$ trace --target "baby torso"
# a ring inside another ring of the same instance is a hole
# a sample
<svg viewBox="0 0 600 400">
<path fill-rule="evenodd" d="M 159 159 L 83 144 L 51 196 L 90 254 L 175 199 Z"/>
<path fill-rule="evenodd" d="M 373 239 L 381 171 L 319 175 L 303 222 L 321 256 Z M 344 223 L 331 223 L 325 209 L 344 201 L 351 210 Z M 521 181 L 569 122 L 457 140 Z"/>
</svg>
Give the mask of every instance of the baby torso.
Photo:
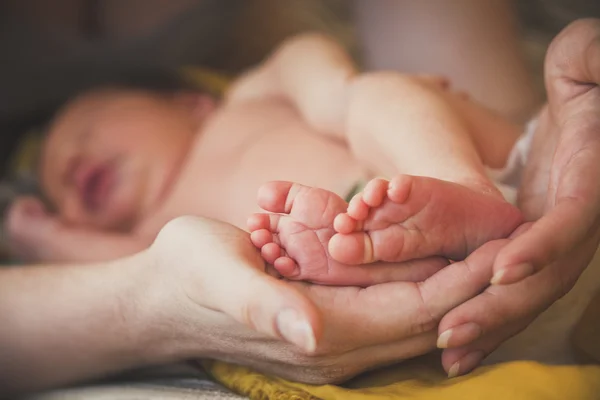
<svg viewBox="0 0 600 400">
<path fill-rule="evenodd" d="M 156 230 L 169 219 L 180 215 L 193 214 L 222 220 L 244 228 L 247 217 L 252 213 L 260 210 L 256 204 L 256 193 L 261 184 L 273 180 L 285 180 L 327 189 L 345 197 L 358 182 L 368 178 L 368 172 L 352 155 L 345 145 L 315 131 L 306 124 L 294 108 L 282 101 L 273 99 L 243 103 L 222 107 L 209 119 L 196 139 L 178 179 L 159 211 L 143 224 L 145 230 Z"/>
</svg>

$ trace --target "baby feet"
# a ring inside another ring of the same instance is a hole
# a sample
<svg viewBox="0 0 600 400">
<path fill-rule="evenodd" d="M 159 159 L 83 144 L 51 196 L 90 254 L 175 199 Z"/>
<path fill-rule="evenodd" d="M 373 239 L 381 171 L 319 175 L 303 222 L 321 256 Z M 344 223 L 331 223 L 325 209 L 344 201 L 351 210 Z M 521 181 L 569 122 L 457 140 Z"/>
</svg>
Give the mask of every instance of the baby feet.
<svg viewBox="0 0 600 400">
<path fill-rule="evenodd" d="M 400 261 L 434 255 L 444 256 L 454 260 L 463 259 L 474 250 L 488 241 L 506 237 L 523 222 L 520 211 L 492 191 L 488 193 L 457 184 L 432 178 L 400 175 L 389 181 L 381 179 L 372 180 L 363 191 L 351 200 L 347 212 L 339 215 L 333 223 L 338 233 L 331 238 L 328 248 L 333 259 L 348 264 L 361 264 L 376 261 Z"/>
<path fill-rule="evenodd" d="M 264 259 L 286 278 L 298 280 L 309 280 L 316 283 L 346 285 L 367 285 L 395 280 L 423 280 L 446 264 L 445 258 L 462 259 L 479 246 L 491 240 L 506 237 L 523 221 L 519 210 L 495 194 L 479 192 L 464 186 L 431 178 L 400 175 L 390 182 L 380 179 L 373 180 L 349 204 L 332 192 L 288 182 L 270 182 L 260 188 L 258 198 L 259 206 L 271 213 L 254 214 L 247 220 L 253 244 L 260 249 Z M 422 259 L 433 256 L 437 258 Z"/>
<path fill-rule="evenodd" d="M 316 283 L 328 284 L 366 286 L 378 283 L 393 281 L 422 281 L 446 265 L 447 261 L 440 257 L 435 257 L 398 264 L 384 263 L 350 266 L 335 260 L 329 255 L 328 244 L 335 232 L 333 223 L 336 216 L 346 211 L 347 203 L 334 193 L 322 189 L 314 188 L 288 182 L 270 182 L 260 188 L 258 196 L 258 205 L 270 213 L 260 213 L 252 215 L 248 220 L 248 226 L 253 244 L 260 249 L 264 260 L 273 265 L 278 272 L 285 277 L 296 280 L 308 280 Z"/>
</svg>

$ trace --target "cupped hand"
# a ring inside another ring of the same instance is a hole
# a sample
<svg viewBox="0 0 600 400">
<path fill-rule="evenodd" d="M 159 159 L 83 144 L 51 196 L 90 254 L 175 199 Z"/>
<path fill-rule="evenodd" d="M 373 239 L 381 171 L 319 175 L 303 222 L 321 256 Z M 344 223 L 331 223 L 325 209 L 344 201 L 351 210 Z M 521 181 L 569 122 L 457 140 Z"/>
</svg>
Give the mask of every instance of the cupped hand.
<svg viewBox="0 0 600 400">
<path fill-rule="evenodd" d="M 525 224 L 504 247 L 499 249 L 493 265 L 494 273 L 493 284 L 478 296 L 448 313 L 439 324 L 439 346 L 448 348 L 443 355 L 444 368 L 452 375 L 468 372 L 503 342 L 523 329 L 542 312 L 572 288 L 596 252 L 600 237 L 600 20 L 589 19 L 575 22 L 566 28 L 552 43 L 547 54 L 545 71 L 549 103 L 540 113 L 531 152 L 520 190 L 520 205 L 527 218 L 536 222 Z"/>
<path fill-rule="evenodd" d="M 598 243 L 600 225 L 600 19 L 587 19 L 573 23 L 557 36 L 550 46 L 546 59 L 545 77 L 549 100 L 548 105 L 541 112 L 528 165 L 520 190 L 520 206 L 531 220 L 539 218 L 528 231 L 501 251 L 495 262 L 495 282 L 504 284 L 518 281 L 565 257 L 578 247 L 594 237 Z M 588 262 L 594 252 L 590 250 L 588 254 Z"/>
<path fill-rule="evenodd" d="M 146 296 L 154 299 L 151 303 L 156 325 L 165 325 L 180 358 L 209 357 L 247 365 L 262 371 L 294 380 L 313 383 L 329 383 L 343 381 L 367 369 L 427 353 L 435 348 L 436 328 L 440 318 L 451 309 L 479 293 L 491 279 L 491 262 L 502 242 L 490 243 L 471 255 L 465 262 L 454 263 L 439 271 L 422 283 L 398 282 L 384 283 L 366 288 L 317 286 L 304 283 L 289 283 L 265 273 L 265 265 L 246 232 L 224 223 L 193 217 L 181 217 L 167 224 L 147 253 L 156 267 L 154 284 L 147 285 Z M 453 285 L 445 284 L 451 276 L 456 278 Z"/>
</svg>

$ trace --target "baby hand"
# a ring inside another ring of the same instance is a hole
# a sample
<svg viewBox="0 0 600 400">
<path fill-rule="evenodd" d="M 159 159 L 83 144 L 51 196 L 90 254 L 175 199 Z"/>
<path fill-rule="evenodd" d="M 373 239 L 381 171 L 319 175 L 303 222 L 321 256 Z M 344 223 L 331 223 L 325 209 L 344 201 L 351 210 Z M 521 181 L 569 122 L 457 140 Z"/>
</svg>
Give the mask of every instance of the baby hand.
<svg viewBox="0 0 600 400">
<path fill-rule="evenodd" d="M 5 231 L 8 237 L 11 253 L 23 261 L 38 261 L 45 258 L 45 253 L 48 251 L 50 239 L 55 235 L 60 225 L 59 219 L 49 213 L 45 206 L 39 199 L 32 197 L 19 197 L 10 207 L 7 213 L 5 224 Z"/>
</svg>

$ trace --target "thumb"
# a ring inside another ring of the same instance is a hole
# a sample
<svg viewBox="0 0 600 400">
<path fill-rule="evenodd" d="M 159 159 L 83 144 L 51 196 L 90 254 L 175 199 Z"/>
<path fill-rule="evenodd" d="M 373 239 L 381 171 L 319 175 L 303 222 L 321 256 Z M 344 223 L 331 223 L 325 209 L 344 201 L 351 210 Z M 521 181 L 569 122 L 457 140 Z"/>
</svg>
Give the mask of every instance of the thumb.
<svg viewBox="0 0 600 400">
<path fill-rule="evenodd" d="M 588 89 L 587 83 L 593 83 L 600 84 L 600 19 L 587 18 L 574 21 L 559 33 L 549 46 L 546 56 L 545 71 L 545 80 L 550 104 L 553 109 Z"/>
<path fill-rule="evenodd" d="M 283 281 L 276 279 L 261 271 L 250 269 L 243 271 L 238 271 L 234 293 L 221 297 L 220 304 L 221 310 L 240 322 L 258 331 L 272 336 L 281 338 L 301 348 L 308 353 L 314 352 L 322 332 L 322 321 L 320 313 L 315 305 L 295 288 Z"/>
<path fill-rule="evenodd" d="M 155 252 L 155 257 L 168 267 L 178 286 L 183 285 L 189 298 L 197 304 L 225 313 L 239 322 L 259 332 L 286 340 L 309 352 L 313 352 L 321 335 L 322 329 L 320 314 L 315 304 L 290 285 L 269 275 L 265 270 L 265 263 L 251 241 L 248 233 L 228 224 L 198 217 L 185 216 L 177 218 L 169 222 L 161 230 L 152 247 Z M 172 274 L 173 267 L 178 269 L 178 274 Z"/>
</svg>

